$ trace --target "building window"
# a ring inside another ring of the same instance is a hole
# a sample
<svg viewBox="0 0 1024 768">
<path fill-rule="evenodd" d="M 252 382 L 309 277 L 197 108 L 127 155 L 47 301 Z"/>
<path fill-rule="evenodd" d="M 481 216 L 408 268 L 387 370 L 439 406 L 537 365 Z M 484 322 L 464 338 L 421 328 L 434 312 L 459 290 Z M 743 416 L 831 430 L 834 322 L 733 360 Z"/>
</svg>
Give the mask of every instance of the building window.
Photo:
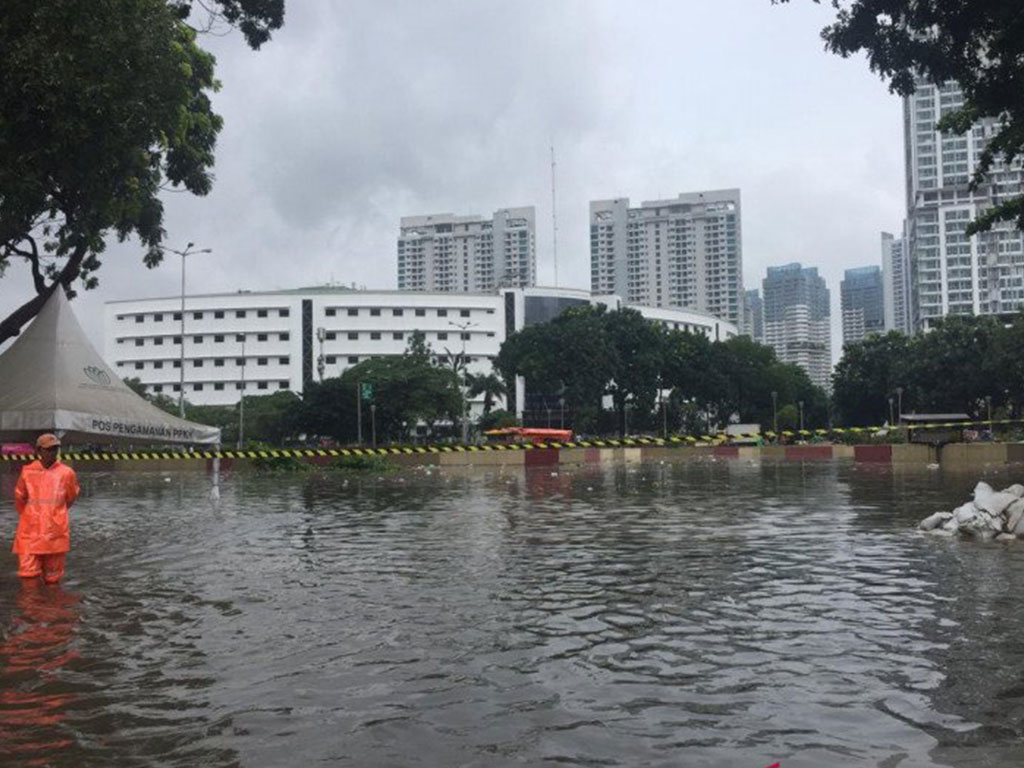
<svg viewBox="0 0 1024 768">
<path fill-rule="evenodd" d="M 173 339 L 173 344 L 178 345 L 182 344 L 181 343 L 181 337 L 179 336 L 174 336 Z"/>
<path fill-rule="evenodd" d="M 179 392 L 180 390 L 180 384 L 174 384 L 172 387 L 173 391 L 175 392 Z"/>
<path fill-rule="evenodd" d="M 287 389 L 288 387 L 288 381 L 284 380 L 280 380 L 282 381 L 279 381 L 279 389 Z"/>
<path fill-rule="evenodd" d="M 265 334 L 257 334 L 257 341 L 262 342 L 264 342 L 268 340 L 268 334 L 263 333 Z"/>
<path fill-rule="evenodd" d="M 279 310 L 279 317 L 286 318 L 284 317 L 289 317 L 290 311 L 289 309 L 285 308 Z"/>
<path fill-rule="evenodd" d="M 154 340 L 154 345 L 163 345 L 163 338 L 161 337 L 155 337 Z"/>
<path fill-rule="evenodd" d="M 447 340 L 448 336 L 447 332 L 438 332 L 437 336 L 438 340 Z"/>
<path fill-rule="evenodd" d="M 223 319 L 224 317 L 224 311 L 215 311 L 214 314 L 214 318 L 217 319 Z"/>
<path fill-rule="evenodd" d="M 236 334 L 235 338 L 236 342 L 243 343 L 244 343 L 245 339 L 245 335 L 243 334 Z"/>
<path fill-rule="evenodd" d="M 181 361 L 179 360 L 174 360 L 172 364 L 173 369 L 174 368 L 179 368 L 180 370 L 181 365 Z"/>
<path fill-rule="evenodd" d="M 235 385 L 236 390 L 242 390 L 243 388 L 243 383 L 241 382 L 236 382 Z"/>
<path fill-rule="evenodd" d="M 381 336 L 381 332 L 371 332 L 370 335 L 370 339 L 373 340 L 380 340 Z"/>
<path fill-rule="evenodd" d="M 203 362 L 205 362 L 201 359 L 196 359 L 193 364 L 195 368 L 203 367 Z"/>
<path fill-rule="evenodd" d="M 348 332 L 346 337 L 350 340 L 358 340 L 359 336 L 359 332 Z"/>
<path fill-rule="evenodd" d="M 279 358 L 279 364 L 282 365 L 288 365 L 290 361 L 290 359 L 288 356 L 284 356 Z"/>
<path fill-rule="evenodd" d="M 216 343 L 220 343 L 224 342 L 225 338 L 224 335 L 215 335 L 214 338 L 214 342 Z"/>
<path fill-rule="evenodd" d="M 240 367 L 244 367 L 245 363 L 245 358 L 244 358 L 238 357 L 240 358 L 236 358 L 236 365 Z"/>
<path fill-rule="evenodd" d="M 356 364 L 360 361 L 358 356 L 349 356 L 348 359 L 348 363 L 352 364 Z"/>
<path fill-rule="evenodd" d="M 393 339 L 396 340 L 401 340 L 404 338 L 404 334 L 401 332 L 394 332 L 393 335 Z"/>
<path fill-rule="evenodd" d="M 163 390 L 163 385 L 159 384 L 155 384 L 154 386 L 153 384 L 153 391 L 156 393 L 161 393 Z"/>
<path fill-rule="evenodd" d="M 381 312 L 380 308 L 371 308 L 370 311 L 370 316 L 380 316 Z"/>
<path fill-rule="evenodd" d="M 347 315 L 350 316 L 358 316 L 358 308 L 348 308 L 347 311 Z"/>
<path fill-rule="evenodd" d="M 162 322 L 163 318 L 163 317 L 162 313 L 156 313 L 153 318 L 155 322 Z"/>
<path fill-rule="evenodd" d="M 138 370 L 142 370 L 144 365 L 143 362 L 136 362 L 135 365 L 135 369 Z"/>
<path fill-rule="evenodd" d="M 246 311 L 244 310 L 236 310 L 235 315 L 236 318 L 245 318 L 246 316 Z"/>
<path fill-rule="evenodd" d="M 261 309 L 257 311 L 257 317 L 260 318 L 264 318 L 268 317 L 268 310 L 264 309 Z"/>
<path fill-rule="evenodd" d="M 326 340 L 336 340 L 337 336 L 337 333 L 333 331 L 329 331 L 331 332 L 326 332 L 325 337 Z"/>
<path fill-rule="evenodd" d="M 279 334 L 279 340 L 282 341 L 287 341 L 290 339 L 290 335 L 288 332 L 284 332 Z"/>
<path fill-rule="evenodd" d="M 193 312 L 193 319 L 195 320 L 199 320 L 203 319 L 203 312 Z"/>
<path fill-rule="evenodd" d="M 446 317 L 448 313 L 446 309 L 438 309 L 437 312 L 437 316 L 440 317 Z"/>
<path fill-rule="evenodd" d="M 260 366 L 266 366 L 268 363 L 268 358 L 262 357 L 261 358 L 257 358 L 257 365 Z"/>
<path fill-rule="evenodd" d="M 335 364 L 336 362 L 336 356 L 326 356 L 325 359 L 326 364 L 331 365 Z"/>
<path fill-rule="evenodd" d="M 194 343 L 199 344 L 203 342 L 203 336 L 201 335 L 196 335 L 198 336 L 194 336 L 193 341 L 194 339 Z"/>
<path fill-rule="evenodd" d="M 139 315 L 135 315 L 135 322 L 138 323 L 142 323 L 144 320 L 144 315 L 142 314 L 137 314 Z"/>
<path fill-rule="evenodd" d="M 421 308 L 417 308 L 416 310 L 415 308 L 415 314 L 417 317 L 421 317 L 425 316 L 425 309 Z"/>
<path fill-rule="evenodd" d="M 330 308 L 326 308 L 325 311 L 325 316 L 332 317 L 336 315 L 336 309 L 332 307 Z"/>
<path fill-rule="evenodd" d="M 470 310 L 466 309 L 462 309 L 461 311 L 460 309 L 460 316 L 463 317 L 469 317 L 470 315 Z"/>
<path fill-rule="evenodd" d="M 163 361 L 154 361 L 153 365 L 155 369 L 162 369 L 163 367 Z"/>
<path fill-rule="evenodd" d="M 268 382 L 264 381 L 259 381 L 257 385 L 257 388 L 261 390 L 266 390 L 268 387 Z"/>
<path fill-rule="evenodd" d="M 193 385 L 193 391 L 202 391 L 203 389 L 203 384 L 201 383 L 197 383 Z"/>
<path fill-rule="evenodd" d="M 145 341 L 141 338 L 137 338 L 134 342 L 135 346 L 139 347 L 143 346 L 144 342 Z"/>
<path fill-rule="evenodd" d="M 225 363 L 224 359 L 220 358 L 214 360 L 214 366 L 217 367 L 224 367 L 224 363 Z"/>
<path fill-rule="evenodd" d="M 470 340 L 472 335 L 468 332 L 462 332 L 460 335 L 462 340 Z"/>
<path fill-rule="evenodd" d="M 214 385 L 214 389 L 218 391 L 220 391 L 224 389 L 224 383 L 222 382 L 216 382 Z"/>
<path fill-rule="evenodd" d="M 396 308 L 394 309 L 393 310 L 393 316 L 403 316 L 404 314 L 404 310 L 400 308 Z"/>
</svg>

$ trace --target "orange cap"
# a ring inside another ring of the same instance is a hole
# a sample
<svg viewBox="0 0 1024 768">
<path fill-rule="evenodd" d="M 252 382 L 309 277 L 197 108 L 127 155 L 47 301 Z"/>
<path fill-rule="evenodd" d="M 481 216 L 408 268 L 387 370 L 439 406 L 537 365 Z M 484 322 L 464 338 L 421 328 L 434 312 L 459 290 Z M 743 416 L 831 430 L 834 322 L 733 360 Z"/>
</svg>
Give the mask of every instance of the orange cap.
<svg viewBox="0 0 1024 768">
<path fill-rule="evenodd" d="M 55 434 L 49 433 L 44 433 L 37 438 L 36 445 L 37 448 L 46 448 L 59 447 L 61 443 L 60 439 Z"/>
</svg>

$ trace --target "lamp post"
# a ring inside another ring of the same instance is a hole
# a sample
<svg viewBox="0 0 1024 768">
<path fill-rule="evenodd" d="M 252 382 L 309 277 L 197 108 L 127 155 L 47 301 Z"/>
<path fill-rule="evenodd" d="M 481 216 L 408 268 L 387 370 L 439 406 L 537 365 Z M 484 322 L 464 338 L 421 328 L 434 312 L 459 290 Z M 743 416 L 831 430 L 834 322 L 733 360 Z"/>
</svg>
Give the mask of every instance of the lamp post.
<svg viewBox="0 0 1024 768">
<path fill-rule="evenodd" d="M 460 361 L 462 369 L 462 383 L 464 390 L 464 400 L 462 426 L 462 443 L 466 444 L 468 440 L 469 403 L 468 386 L 466 379 L 468 373 L 468 369 L 466 361 L 466 338 L 469 334 L 468 329 L 476 326 L 478 324 L 469 322 L 461 323 L 449 321 L 449 325 L 453 326 L 459 329 L 462 348 Z"/>
<path fill-rule="evenodd" d="M 803 432 L 804 430 L 804 401 L 798 401 L 799 411 L 799 415 L 800 431 Z"/>
<path fill-rule="evenodd" d="M 889 421 L 890 427 L 892 426 L 894 419 L 893 407 L 894 403 L 894 399 L 891 395 L 888 397 L 889 415 Z"/>
<path fill-rule="evenodd" d="M 241 377 L 240 386 L 239 421 L 238 448 L 241 451 L 244 441 L 244 408 L 245 386 L 245 378 L 246 352 L 245 348 L 246 340 L 246 335 L 243 331 L 243 333 L 236 335 L 236 339 L 240 337 L 241 343 Z"/>
<path fill-rule="evenodd" d="M 987 408 L 987 413 L 989 425 L 989 429 L 992 430 L 992 414 L 991 409 L 992 397 L 988 394 L 985 398 Z"/>
<path fill-rule="evenodd" d="M 902 395 L 904 390 L 903 387 L 897 387 L 896 390 L 898 403 L 897 404 L 897 416 L 900 421 L 902 420 Z"/>
<path fill-rule="evenodd" d="M 773 390 L 770 394 L 771 394 L 773 411 L 773 431 L 776 435 L 777 440 L 778 427 L 777 422 L 777 400 L 778 392 Z"/>
<path fill-rule="evenodd" d="M 372 446 L 375 449 L 377 445 L 376 442 L 376 424 L 375 415 L 377 407 L 375 403 L 371 403 L 370 407 L 371 413 L 371 424 Z"/>
<path fill-rule="evenodd" d="M 181 256 L 181 290 L 180 319 L 179 392 L 179 414 L 182 419 L 185 415 L 184 402 L 184 381 L 185 359 L 184 353 L 185 343 L 185 314 L 186 256 L 201 253 L 209 253 L 213 250 L 208 248 L 193 251 L 194 243 L 190 241 L 183 250 L 167 248 L 162 249 Z"/>
</svg>

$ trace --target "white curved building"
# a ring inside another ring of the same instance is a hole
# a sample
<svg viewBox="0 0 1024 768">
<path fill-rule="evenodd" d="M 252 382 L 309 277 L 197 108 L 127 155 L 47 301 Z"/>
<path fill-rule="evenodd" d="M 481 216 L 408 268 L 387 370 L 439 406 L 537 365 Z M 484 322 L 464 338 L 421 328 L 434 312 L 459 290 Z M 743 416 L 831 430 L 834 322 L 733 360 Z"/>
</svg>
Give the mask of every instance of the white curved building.
<svg viewBox="0 0 1024 768">
<path fill-rule="evenodd" d="M 200 405 L 233 405 L 242 395 L 266 395 L 285 388 L 301 394 L 306 383 L 336 376 L 369 357 L 403 354 L 413 331 L 422 331 L 435 355 L 466 353 L 470 373 L 488 373 L 506 335 L 538 322 L 546 322 L 571 305 L 604 304 L 616 309 L 624 305 L 617 296 L 596 296 L 584 290 L 549 288 L 511 288 L 492 293 L 471 293 L 358 290 L 329 286 L 278 291 L 211 294 L 184 297 L 184 334 L 182 334 L 181 296 L 108 302 L 105 308 L 104 350 L 107 361 L 123 378 L 138 377 L 149 391 L 178 398 L 183 380 L 186 400 Z M 725 340 L 739 333 L 734 324 L 697 311 L 635 306 L 644 316 L 675 329 L 704 333 L 713 340 Z M 473 406 L 474 414 L 482 410 L 482 396 Z"/>
</svg>

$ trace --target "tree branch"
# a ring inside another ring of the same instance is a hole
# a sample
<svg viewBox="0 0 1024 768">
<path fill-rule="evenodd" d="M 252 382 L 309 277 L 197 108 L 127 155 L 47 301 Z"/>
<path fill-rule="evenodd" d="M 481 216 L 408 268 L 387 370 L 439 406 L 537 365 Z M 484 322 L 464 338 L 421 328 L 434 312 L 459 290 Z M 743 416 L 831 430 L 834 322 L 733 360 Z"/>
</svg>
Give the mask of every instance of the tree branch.
<svg viewBox="0 0 1024 768">
<path fill-rule="evenodd" d="M 13 337 L 19 335 L 22 327 L 35 317 L 59 285 L 67 289 L 80 273 L 81 264 L 88 251 L 87 243 L 82 242 L 77 245 L 73 253 L 52 284 L 44 287 L 42 292 L 38 293 L 34 298 L 17 308 L 0 323 L 0 344 Z"/>
<path fill-rule="evenodd" d="M 30 235 L 25 235 L 23 239 L 27 240 L 31 247 L 31 253 L 10 245 L 10 251 L 23 257 L 30 262 L 32 275 L 37 294 L 44 292 L 46 289 L 45 281 L 40 269 L 40 261 L 37 246 L 34 239 Z"/>
</svg>

